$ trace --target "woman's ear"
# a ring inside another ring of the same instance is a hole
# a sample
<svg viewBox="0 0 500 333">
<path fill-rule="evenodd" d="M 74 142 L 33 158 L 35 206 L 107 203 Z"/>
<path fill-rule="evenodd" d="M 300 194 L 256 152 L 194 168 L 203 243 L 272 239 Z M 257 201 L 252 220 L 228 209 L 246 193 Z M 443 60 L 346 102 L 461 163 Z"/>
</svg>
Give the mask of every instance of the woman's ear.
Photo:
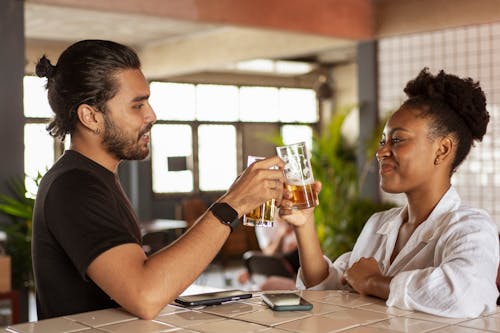
<svg viewBox="0 0 500 333">
<path fill-rule="evenodd" d="M 442 162 L 451 160 L 453 156 L 453 153 L 455 145 L 455 141 L 449 136 L 444 136 L 446 137 L 441 138 L 438 143 L 439 144 L 438 148 L 436 152 L 436 156 L 434 162 L 435 165 L 441 164 Z"/>
<path fill-rule="evenodd" d="M 82 125 L 89 130 L 96 134 L 100 134 L 103 121 L 102 113 L 98 111 L 93 107 L 87 104 L 82 104 L 78 106 L 76 112 L 79 120 Z"/>
</svg>

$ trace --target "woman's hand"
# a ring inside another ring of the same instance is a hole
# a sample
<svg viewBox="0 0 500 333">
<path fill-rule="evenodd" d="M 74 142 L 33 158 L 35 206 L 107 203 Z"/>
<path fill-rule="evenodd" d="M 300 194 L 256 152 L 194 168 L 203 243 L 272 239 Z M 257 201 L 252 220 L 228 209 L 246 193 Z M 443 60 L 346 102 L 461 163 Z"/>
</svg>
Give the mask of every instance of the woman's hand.
<svg viewBox="0 0 500 333">
<path fill-rule="evenodd" d="M 303 226 L 308 223 L 314 223 L 314 207 L 306 209 L 292 209 L 293 202 L 291 200 L 293 194 L 285 188 L 283 192 L 283 196 L 279 212 L 281 218 L 295 227 L 299 227 Z M 318 181 L 313 184 L 313 189 L 318 195 L 321 190 L 321 183 Z"/>
<path fill-rule="evenodd" d="M 360 259 L 344 272 L 342 279 L 342 284 L 348 284 L 360 294 L 363 295 L 369 295 L 376 296 L 383 299 L 387 299 L 389 294 L 389 287 L 392 277 L 383 276 L 376 259 L 372 257 L 368 258 L 363 257 Z"/>
</svg>

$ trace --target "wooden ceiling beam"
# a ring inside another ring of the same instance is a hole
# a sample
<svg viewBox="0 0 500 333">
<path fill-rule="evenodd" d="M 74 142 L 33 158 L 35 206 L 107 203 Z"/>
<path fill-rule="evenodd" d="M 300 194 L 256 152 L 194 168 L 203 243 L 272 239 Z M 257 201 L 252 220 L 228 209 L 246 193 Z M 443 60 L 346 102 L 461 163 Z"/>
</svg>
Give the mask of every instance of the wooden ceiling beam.
<svg viewBox="0 0 500 333">
<path fill-rule="evenodd" d="M 374 8 L 371 0 L 146 0 L 115 0 L 99 1 L 77 0 L 24 0 L 31 3 L 81 8 L 95 10 L 137 14 L 198 22 L 267 29 L 272 29 L 350 39 L 360 40 L 373 38 L 374 32 Z"/>
<path fill-rule="evenodd" d="M 496 22 L 500 21 L 500 2 L 496 0 L 398 0 L 376 0 L 375 14 L 376 20 L 375 36 L 379 38 L 391 36 L 422 32 L 426 32 L 462 26 Z"/>
</svg>

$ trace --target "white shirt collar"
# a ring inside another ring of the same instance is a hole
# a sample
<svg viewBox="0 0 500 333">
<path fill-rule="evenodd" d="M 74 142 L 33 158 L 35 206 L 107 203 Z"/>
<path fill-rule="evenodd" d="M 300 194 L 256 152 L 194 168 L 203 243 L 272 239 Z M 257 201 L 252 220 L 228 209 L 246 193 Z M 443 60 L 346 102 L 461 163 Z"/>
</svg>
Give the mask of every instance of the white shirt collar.
<svg viewBox="0 0 500 333">
<path fill-rule="evenodd" d="M 461 201 L 460 197 L 454 187 L 452 185 L 442 197 L 427 219 L 419 225 L 415 231 L 417 237 L 418 237 L 417 241 L 427 243 L 435 237 L 435 235 L 439 235 L 439 223 L 442 219 L 443 216 L 456 209 L 460 206 Z M 406 217 L 408 209 L 408 205 L 404 205 L 399 212 L 399 213 L 385 223 L 383 223 L 376 233 L 378 234 L 387 235 L 392 232 L 398 232 L 400 226 Z"/>
</svg>

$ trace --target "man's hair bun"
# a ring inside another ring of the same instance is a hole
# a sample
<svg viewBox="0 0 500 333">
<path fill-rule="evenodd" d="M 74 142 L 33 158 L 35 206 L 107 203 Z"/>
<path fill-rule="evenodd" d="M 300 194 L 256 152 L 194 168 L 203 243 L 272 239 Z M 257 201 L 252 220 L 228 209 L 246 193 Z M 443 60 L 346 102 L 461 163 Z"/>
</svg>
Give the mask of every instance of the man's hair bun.
<svg viewBox="0 0 500 333">
<path fill-rule="evenodd" d="M 48 59 L 44 54 L 39 60 L 37 64 L 36 65 L 35 72 L 38 77 L 45 77 L 50 79 L 53 75 L 55 71 L 55 67 L 51 64 L 49 59 Z"/>
</svg>

